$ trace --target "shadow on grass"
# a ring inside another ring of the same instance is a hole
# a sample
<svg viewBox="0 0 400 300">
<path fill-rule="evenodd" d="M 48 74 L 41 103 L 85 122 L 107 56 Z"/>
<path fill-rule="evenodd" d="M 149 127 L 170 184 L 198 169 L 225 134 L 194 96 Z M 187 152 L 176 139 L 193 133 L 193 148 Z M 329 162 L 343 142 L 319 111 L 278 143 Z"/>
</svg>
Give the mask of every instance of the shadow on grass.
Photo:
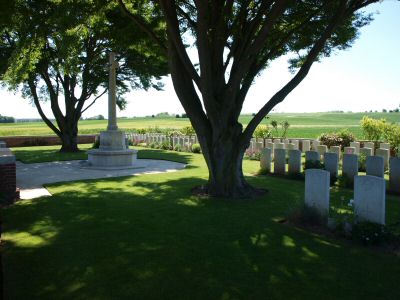
<svg viewBox="0 0 400 300">
<path fill-rule="evenodd" d="M 252 299 L 355 299 L 400 298 L 397 279 L 400 269 L 399 259 L 389 256 L 377 255 L 359 248 L 350 248 L 332 241 L 271 221 L 278 215 L 283 215 L 288 207 L 302 201 L 302 183 L 291 182 L 291 188 L 283 179 L 250 177 L 251 184 L 268 186 L 271 190 L 267 196 L 255 200 L 201 199 L 190 195 L 190 188 L 206 182 L 200 177 L 173 178 L 173 174 L 150 182 L 147 177 L 121 178 L 82 182 L 55 186 L 57 192 L 55 196 L 34 201 L 23 202 L 7 209 L 5 219 L 6 242 L 4 252 L 6 298 L 11 299 Z"/>
</svg>

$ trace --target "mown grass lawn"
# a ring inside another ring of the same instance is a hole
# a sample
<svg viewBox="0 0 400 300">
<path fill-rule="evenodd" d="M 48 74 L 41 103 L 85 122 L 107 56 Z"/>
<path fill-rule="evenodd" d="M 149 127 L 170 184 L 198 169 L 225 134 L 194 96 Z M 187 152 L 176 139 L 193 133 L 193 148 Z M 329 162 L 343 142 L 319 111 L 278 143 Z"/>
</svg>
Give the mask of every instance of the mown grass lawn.
<svg viewBox="0 0 400 300">
<path fill-rule="evenodd" d="M 204 199 L 190 195 L 191 188 L 206 182 L 207 170 L 201 155 L 153 150 L 141 150 L 138 157 L 176 160 L 189 164 L 187 169 L 173 173 L 56 184 L 48 187 L 53 196 L 29 201 L 23 201 L 3 210 L 3 257 L 6 299 L 400 299 L 398 280 L 400 272 L 400 258 L 395 256 L 352 244 L 347 241 L 331 239 L 276 222 L 303 203 L 304 182 L 268 176 L 252 176 L 258 170 L 258 162 L 244 160 L 244 169 L 251 184 L 269 189 L 269 194 L 254 200 Z M 396 222 L 400 215 L 399 197 L 387 197 L 388 224 Z M 331 193 L 333 206 L 338 206 L 341 198 L 350 199 L 353 191 L 334 188 Z"/>
</svg>

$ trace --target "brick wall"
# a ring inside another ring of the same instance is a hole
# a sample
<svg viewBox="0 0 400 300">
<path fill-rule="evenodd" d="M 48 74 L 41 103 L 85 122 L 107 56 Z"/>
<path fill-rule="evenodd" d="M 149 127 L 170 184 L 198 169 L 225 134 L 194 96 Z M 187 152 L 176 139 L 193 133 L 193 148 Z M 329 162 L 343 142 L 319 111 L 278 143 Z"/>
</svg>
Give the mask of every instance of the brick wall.
<svg viewBox="0 0 400 300">
<path fill-rule="evenodd" d="M 16 168 L 15 161 L 14 163 L 6 164 L 0 164 L 0 193 L 5 194 L 11 194 L 16 192 Z"/>
<path fill-rule="evenodd" d="M 2 196 L 4 202 L 3 204 L 11 203 L 15 200 L 19 198 L 19 191 L 16 186 L 16 161 L 14 155 L 2 155 L 0 158 L 0 193 Z"/>
<path fill-rule="evenodd" d="M 61 145 L 61 139 L 57 136 L 54 135 L 50 136 L 16 136 L 0 137 L 2 141 L 6 142 L 7 147 L 21 147 L 36 146 L 57 145 Z M 78 135 L 78 144 L 89 144 L 94 142 L 97 135 Z"/>
</svg>

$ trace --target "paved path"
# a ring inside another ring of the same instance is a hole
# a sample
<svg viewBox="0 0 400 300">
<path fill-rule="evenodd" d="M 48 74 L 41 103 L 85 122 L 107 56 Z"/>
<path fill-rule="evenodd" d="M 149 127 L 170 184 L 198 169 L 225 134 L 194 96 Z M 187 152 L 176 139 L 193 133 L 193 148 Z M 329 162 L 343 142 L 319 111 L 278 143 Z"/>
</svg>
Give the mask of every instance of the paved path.
<svg viewBox="0 0 400 300">
<path fill-rule="evenodd" d="M 16 167 L 17 187 L 19 187 L 21 199 L 31 199 L 44 196 L 52 196 L 43 186 L 45 184 L 59 182 L 64 182 L 80 180 L 117 177 L 133 175 L 172 172 L 185 168 L 185 164 L 175 162 L 160 160 L 137 159 L 133 168 L 118 170 L 106 170 L 92 169 L 83 167 L 83 161 L 73 161 L 53 162 L 30 164 L 24 164 L 18 161 Z"/>
</svg>

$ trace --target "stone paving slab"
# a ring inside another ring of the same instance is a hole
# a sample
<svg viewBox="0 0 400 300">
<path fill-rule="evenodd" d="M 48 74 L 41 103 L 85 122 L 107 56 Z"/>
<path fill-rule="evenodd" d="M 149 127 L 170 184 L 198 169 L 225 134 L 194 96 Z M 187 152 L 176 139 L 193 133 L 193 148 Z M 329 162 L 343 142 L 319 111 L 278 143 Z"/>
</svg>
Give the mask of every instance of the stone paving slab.
<svg viewBox="0 0 400 300">
<path fill-rule="evenodd" d="M 43 187 L 44 184 L 90 179 L 96 179 L 118 177 L 145 174 L 153 174 L 178 171 L 185 168 L 186 164 L 162 160 L 137 159 L 133 168 L 119 170 L 111 169 L 93 169 L 85 167 L 84 162 L 79 160 L 71 161 L 51 162 L 30 164 L 26 164 L 19 162 L 16 163 L 16 167 L 17 187 L 20 188 L 20 195 L 21 199 L 31 199 L 44 196 L 51 196 L 48 190 Z"/>
</svg>

